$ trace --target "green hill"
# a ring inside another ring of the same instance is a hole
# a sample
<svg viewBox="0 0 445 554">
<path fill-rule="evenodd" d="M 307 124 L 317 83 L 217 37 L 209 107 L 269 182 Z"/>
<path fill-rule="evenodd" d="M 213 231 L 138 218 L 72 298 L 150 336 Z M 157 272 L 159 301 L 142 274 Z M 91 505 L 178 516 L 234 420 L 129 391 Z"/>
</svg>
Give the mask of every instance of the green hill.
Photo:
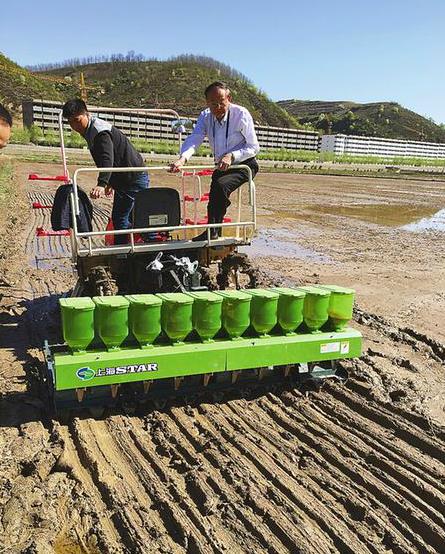
<svg viewBox="0 0 445 554">
<path fill-rule="evenodd" d="M 393 102 L 361 104 L 347 101 L 341 102 L 286 100 L 274 103 L 244 76 L 235 70 L 210 58 L 199 56 L 186 55 L 165 61 L 154 60 L 144 61 L 138 57 L 117 55 L 116 57 L 84 60 L 74 60 L 52 66 L 39 66 L 39 72 L 32 73 L 16 64 L 0 53 L 0 101 L 16 111 L 24 99 L 37 98 L 62 101 L 79 95 L 79 82 L 80 72 L 84 74 L 90 104 L 119 107 L 174 108 L 182 115 L 197 116 L 204 106 L 203 90 L 212 81 L 225 80 L 232 91 L 234 101 L 248 108 L 258 124 L 285 127 L 311 126 L 323 133 L 339 133 L 440 142 L 445 142 L 445 128 Z"/>
<path fill-rule="evenodd" d="M 367 136 L 376 136 L 388 138 L 437 142 L 445 143 L 445 127 L 437 124 L 433 121 L 405 108 L 394 102 L 370 103 L 362 104 L 345 101 L 341 102 L 290 100 L 278 101 L 278 105 L 297 118 L 302 123 L 308 123 L 324 133 L 340 133 Z"/>
<path fill-rule="evenodd" d="M 175 108 L 181 115 L 197 116 L 205 105 L 203 91 L 208 84 L 216 80 L 223 80 L 228 84 L 232 92 L 234 102 L 242 105 L 249 109 L 255 121 L 260 124 L 285 127 L 299 127 L 298 121 L 268 98 L 266 94 L 260 91 L 242 75 L 228 67 L 208 58 L 191 56 L 183 56 L 169 61 L 122 61 L 95 63 L 52 69 L 41 75 L 66 78 L 74 83 L 79 81 L 79 73 L 83 72 L 88 91 L 88 103 L 105 106 L 158 108 Z"/>
<path fill-rule="evenodd" d="M 0 52 L 0 102 L 15 111 L 20 107 L 23 100 L 31 98 L 43 98 L 53 100 L 63 100 L 63 95 L 60 90 L 60 84 L 42 79 L 36 76 L 13 62 Z"/>
</svg>

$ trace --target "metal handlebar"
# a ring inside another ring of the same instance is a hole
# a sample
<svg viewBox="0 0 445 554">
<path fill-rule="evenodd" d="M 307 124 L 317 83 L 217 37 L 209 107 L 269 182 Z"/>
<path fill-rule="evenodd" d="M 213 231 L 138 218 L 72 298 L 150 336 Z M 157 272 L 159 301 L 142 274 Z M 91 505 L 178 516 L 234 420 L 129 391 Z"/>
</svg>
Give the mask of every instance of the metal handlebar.
<svg viewBox="0 0 445 554">
<path fill-rule="evenodd" d="M 65 148 L 63 130 L 63 113 L 61 109 L 58 116 L 58 118 L 60 141 L 61 152 L 63 168 L 63 173 L 66 181 L 68 182 L 69 180 L 69 172 L 67 166 L 67 162 Z"/>
<path fill-rule="evenodd" d="M 181 119 L 178 113 L 174 110 L 169 108 L 163 109 L 159 109 L 155 108 L 151 109 L 145 108 L 122 108 L 117 110 L 114 108 L 107 107 L 89 106 L 89 111 L 98 112 L 114 112 L 118 111 L 122 113 L 143 113 L 160 114 L 171 115 L 179 119 Z M 63 130 L 63 111 L 59 110 L 58 119 L 61 153 L 64 176 L 67 182 L 70 180 L 67 165 L 66 149 L 65 148 Z M 182 133 L 178 133 L 179 149 L 181 148 L 182 142 Z"/>
<path fill-rule="evenodd" d="M 77 180 L 79 174 L 84 173 L 101 173 L 99 172 L 114 173 L 138 172 L 147 171 L 166 171 L 169 166 L 147 166 L 145 167 L 117 168 L 80 168 L 75 171 L 73 177 L 73 188 L 75 212 L 76 216 L 80 215 Z M 231 169 L 245 169 L 248 173 L 249 195 L 249 203 L 253 206 L 254 212 L 254 221 L 256 221 L 255 189 L 251 168 L 248 165 L 239 164 L 237 165 L 231 166 Z M 191 166 L 187 168 L 191 170 L 197 170 L 214 169 L 214 166 Z"/>
</svg>

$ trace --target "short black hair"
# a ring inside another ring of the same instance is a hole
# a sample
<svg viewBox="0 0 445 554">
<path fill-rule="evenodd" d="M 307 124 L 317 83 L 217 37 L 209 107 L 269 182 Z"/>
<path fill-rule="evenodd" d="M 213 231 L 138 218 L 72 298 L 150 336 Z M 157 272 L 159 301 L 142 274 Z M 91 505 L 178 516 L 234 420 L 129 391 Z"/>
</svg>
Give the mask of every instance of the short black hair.
<svg viewBox="0 0 445 554">
<path fill-rule="evenodd" d="M 207 86 L 204 92 L 205 97 L 207 98 L 208 94 L 214 89 L 220 88 L 230 92 L 229 88 L 227 84 L 221 81 L 216 81 Z"/>
<path fill-rule="evenodd" d="M 82 114 L 88 113 L 87 107 L 84 101 L 78 98 L 67 101 L 62 108 L 63 117 L 67 119 Z"/>
<path fill-rule="evenodd" d="M 12 115 L 10 113 L 4 106 L 0 104 L 0 119 L 6 122 L 9 127 L 12 127 L 13 123 Z"/>
</svg>

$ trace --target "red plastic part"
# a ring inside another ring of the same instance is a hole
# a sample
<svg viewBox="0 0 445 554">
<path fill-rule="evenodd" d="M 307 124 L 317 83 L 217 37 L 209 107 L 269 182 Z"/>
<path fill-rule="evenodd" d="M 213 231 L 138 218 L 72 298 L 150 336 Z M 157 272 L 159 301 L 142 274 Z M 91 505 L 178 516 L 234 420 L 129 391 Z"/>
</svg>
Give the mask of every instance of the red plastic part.
<svg viewBox="0 0 445 554">
<path fill-rule="evenodd" d="M 199 225 L 203 225 L 208 223 L 208 218 L 206 217 L 202 218 L 204 219 L 197 220 L 196 224 Z M 195 224 L 194 220 L 188 218 L 185 220 L 185 224 L 188 225 L 193 225 Z M 231 223 L 232 221 L 232 219 L 228 217 L 224 217 L 223 219 L 223 223 Z"/>
<path fill-rule="evenodd" d="M 204 202 L 209 200 L 209 193 L 205 193 L 199 198 L 197 198 L 197 201 Z M 194 201 L 194 197 L 190 195 L 184 195 L 184 200 L 187 201 L 192 202 Z"/>
<path fill-rule="evenodd" d="M 57 231 L 49 230 L 51 231 L 46 230 L 42 227 L 37 227 L 36 230 L 36 236 L 39 237 L 60 236 L 69 236 L 71 231 L 67 230 L 63 230 Z"/>
<path fill-rule="evenodd" d="M 114 245 L 114 239 L 115 239 L 114 235 L 105 235 L 105 245 L 110 246 Z M 106 228 L 107 231 L 111 231 L 114 230 L 114 226 L 111 218 L 109 218 Z"/>
<path fill-rule="evenodd" d="M 150 240 L 156 242 L 164 241 L 168 240 L 168 233 L 158 233 Z M 115 235 L 105 235 L 105 244 L 108 246 L 113 246 L 115 243 Z M 146 243 L 142 237 L 139 233 L 134 233 L 134 244 L 141 244 Z M 107 231 L 111 231 L 114 230 L 114 226 L 111 217 L 108 221 L 106 228 Z"/>
<path fill-rule="evenodd" d="M 202 170 L 197 172 L 185 171 L 181 174 L 184 176 L 208 176 L 213 175 L 214 170 L 208 169 L 206 170 Z"/>
<path fill-rule="evenodd" d="M 52 205 L 44 205 L 39 202 L 33 202 L 32 204 L 32 208 L 35 209 L 49 209 L 53 207 Z"/>
<path fill-rule="evenodd" d="M 47 181 L 68 182 L 69 180 L 66 176 L 62 175 L 52 176 L 41 176 L 37 174 L 29 174 L 28 179 L 28 180 L 45 181 Z"/>
</svg>

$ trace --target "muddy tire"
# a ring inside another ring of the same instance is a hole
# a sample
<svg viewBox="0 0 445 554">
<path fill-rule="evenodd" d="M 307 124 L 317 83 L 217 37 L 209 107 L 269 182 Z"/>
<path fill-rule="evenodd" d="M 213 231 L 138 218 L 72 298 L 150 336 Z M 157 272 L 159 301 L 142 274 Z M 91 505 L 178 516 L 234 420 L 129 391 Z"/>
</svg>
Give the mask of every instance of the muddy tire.
<svg viewBox="0 0 445 554">
<path fill-rule="evenodd" d="M 229 288 L 233 288 L 240 289 L 244 288 L 249 289 L 256 288 L 258 284 L 258 270 L 251 262 L 246 254 L 236 253 L 225 257 L 221 262 L 220 271 L 216 277 L 219 288 L 222 290 Z"/>
<path fill-rule="evenodd" d="M 91 296 L 110 296 L 118 294 L 118 288 L 116 282 L 113 278 L 110 269 L 104 266 L 98 266 L 91 269 L 88 276 L 88 288 Z"/>
<path fill-rule="evenodd" d="M 219 287 L 218 284 L 216 276 L 211 272 L 210 268 L 206 267 L 200 267 L 199 271 L 201 274 L 201 285 L 207 287 L 208 291 L 213 291 L 218 290 Z"/>
</svg>

